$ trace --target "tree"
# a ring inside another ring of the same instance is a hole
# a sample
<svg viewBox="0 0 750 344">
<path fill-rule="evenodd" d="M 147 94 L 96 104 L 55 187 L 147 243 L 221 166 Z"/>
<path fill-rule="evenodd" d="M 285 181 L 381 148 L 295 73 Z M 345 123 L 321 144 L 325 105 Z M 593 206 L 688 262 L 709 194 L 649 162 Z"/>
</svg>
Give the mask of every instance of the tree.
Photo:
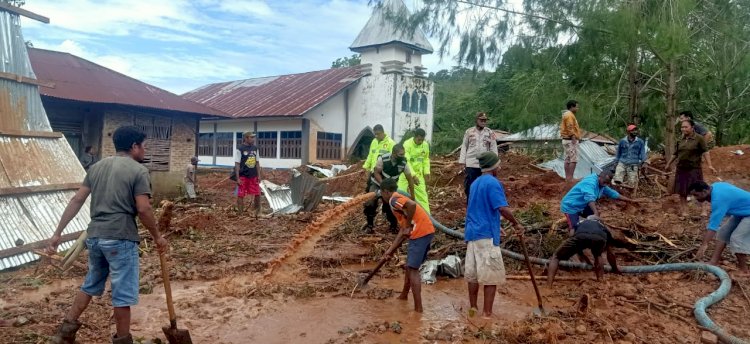
<svg viewBox="0 0 750 344">
<path fill-rule="evenodd" d="M 747 97 L 750 90 L 745 88 L 750 66 L 746 63 L 749 14 L 747 2 L 727 0 L 524 0 L 523 10 L 509 10 L 503 0 L 425 0 L 412 16 L 391 15 L 406 31 L 421 27 L 441 42 L 437 52 L 443 55 L 453 53 L 459 63 L 476 69 L 488 64 L 497 64 L 497 70 L 479 91 L 508 128 L 530 126 L 557 119 L 566 99 L 575 98 L 583 103 L 582 124 L 588 130 L 602 130 L 620 136 L 626 123 L 639 122 L 643 131 L 651 135 L 651 142 L 662 142 L 668 154 L 672 149 L 675 136 L 675 116 L 679 106 L 691 105 L 702 110 L 708 123 L 716 127 L 717 134 L 731 130 L 732 141 L 741 140 L 743 134 L 727 122 L 747 120 Z M 452 39 L 459 40 L 458 51 L 450 52 Z"/>
<path fill-rule="evenodd" d="M 349 57 L 345 57 L 336 59 L 334 62 L 332 62 L 331 68 L 340 68 L 356 66 L 360 64 L 361 62 L 360 55 L 358 54 L 354 54 Z"/>
</svg>

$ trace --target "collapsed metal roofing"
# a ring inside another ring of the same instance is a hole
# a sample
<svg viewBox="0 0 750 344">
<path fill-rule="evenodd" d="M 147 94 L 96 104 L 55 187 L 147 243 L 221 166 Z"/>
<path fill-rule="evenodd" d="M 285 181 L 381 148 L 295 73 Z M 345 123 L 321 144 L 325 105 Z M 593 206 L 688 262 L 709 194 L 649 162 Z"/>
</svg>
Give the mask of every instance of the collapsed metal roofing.
<svg viewBox="0 0 750 344">
<path fill-rule="evenodd" d="M 498 139 L 504 142 L 527 141 L 542 141 L 561 140 L 559 124 L 543 124 L 524 131 L 520 132 Z M 582 129 L 582 139 L 586 140 L 587 139 L 594 142 L 602 144 L 617 144 L 616 140 L 606 135 L 594 133 Z"/>
<path fill-rule="evenodd" d="M 236 118 L 254 117 L 300 116 L 337 94 L 358 80 L 361 76 L 356 66 L 347 68 L 339 68 L 295 74 L 241 80 L 210 84 L 184 94 L 185 98 L 219 110 Z"/>
<path fill-rule="evenodd" d="M 0 270 L 27 263 L 39 257 L 30 251 L 52 235 L 67 204 L 84 178 L 85 173 L 71 148 L 61 133 L 53 133 L 42 104 L 38 88 L 39 81 L 32 70 L 20 26 L 19 15 L 0 10 L 0 101 Z M 90 219 L 88 201 L 63 232 L 63 244 L 60 249 L 68 248 L 81 231 L 85 230 Z"/>
<path fill-rule="evenodd" d="M 369 48 L 375 48 L 384 45 L 394 43 L 401 44 L 418 51 L 429 54 L 433 52 L 433 48 L 426 36 L 420 29 L 416 29 L 412 34 L 408 30 L 398 25 L 390 16 L 398 16 L 409 15 L 409 12 L 402 0 L 384 0 L 382 5 L 375 8 L 373 14 L 350 47 L 351 51 L 361 52 Z"/>
<path fill-rule="evenodd" d="M 590 140 L 580 141 L 578 148 L 578 160 L 574 174 L 574 178 L 579 179 L 583 178 L 593 173 L 599 173 L 606 168 L 613 168 L 615 157 L 609 154 L 605 148 Z M 538 166 L 552 170 L 563 178 L 565 177 L 564 164 L 564 159 L 560 158 L 544 162 Z"/>
<path fill-rule="evenodd" d="M 62 99 L 97 103 L 129 105 L 155 109 L 177 111 L 202 115 L 227 116 L 220 111 L 183 98 L 170 92 L 143 82 L 68 53 L 32 48 L 28 48 L 28 54 L 31 65 L 39 80 L 54 83 L 54 87 L 39 86 L 39 91 L 42 95 Z"/>
</svg>

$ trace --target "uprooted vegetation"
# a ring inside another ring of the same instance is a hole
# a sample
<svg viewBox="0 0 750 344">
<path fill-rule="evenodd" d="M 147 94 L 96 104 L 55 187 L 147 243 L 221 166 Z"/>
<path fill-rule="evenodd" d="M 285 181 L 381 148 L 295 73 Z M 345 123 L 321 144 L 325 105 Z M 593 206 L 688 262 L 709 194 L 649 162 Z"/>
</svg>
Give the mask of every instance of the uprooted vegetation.
<svg viewBox="0 0 750 344">
<path fill-rule="evenodd" d="M 267 342 L 360 343 L 399 342 L 596 343 L 698 343 L 701 330 L 691 314 L 694 301 L 717 288 L 715 277 L 700 272 L 638 275 L 606 275 L 605 282 L 594 282 L 592 272 L 562 271 L 553 289 L 542 288 L 547 316 L 531 316 L 536 301 L 523 264 L 509 259 L 504 260 L 511 278 L 496 298 L 497 315 L 491 322 L 469 316 L 465 282 L 440 277 L 435 285 L 423 285 L 425 313 L 420 317 L 410 312 L 412 303 L 393 300 L 401 287 L 405 247 L 401 248 L 366 289 L 352 291 L 362 273 L 370 271 L 394 238 L 382 216 L 378 218 L 375 234 L 362 233 L 361 198 L 348 206 L 324 202 L 314 212 L 254 218 L 234 213 L 232 190 L 224 172 L 207 172 L 198 176 L 200 199 L 194 203 L 177 202 L 168 234 L 174 297 L 181 325 L 189 329 L 195 341 L 222 343 Z M 668 182 L 665 176 L 655 173 L 647 175 L 636 192 L 623 189 L 624 193 L 645 200 L 637 206 L 606 200 L 601 202 L 601 213 L 620 244 L 616 250 L 622 265 L 637 265 L 692 261 L 706 222 L 699 207 L 690 208 L 687 216 L 681 216 L 674 197 L 657 197 Z M 37 343 L 55 330 L 86 270 L 76 267 L 64 273 L 43 261 L 0 274 L 0 319 L 19 324 L 0 331 L 1 343 Z M 501 175 L 511 207 L 527 229 L 525 236 L 530 255 L 548 258 L 565 238 L 566 227 L 558 206 L 564 190 L 563 180 L 554 174 L 536 169 L 531 158 L 510 153 L 504 155 Z M 133 333 L 141 342 L 162 337 L 160 326 L 168 324 L 158 261 L 151 241 L 144 230 L 141 246 L 141 302 L 133 311 Z M 465 212 L 461 176 L 454 157 L 436 158 L 428 185 L 434 217 L 449 227 L 462 229 Z M 750 316 L 750 300 L 742 291 L 750 291 L 747 280 L 739 279 L 726 299 L 709 309 L 712 319 L 735 336 L 750 338 L 744 319 Z M 84 313 L 79 339 L 82 343 L 105 343 L 114 329 L 107 292 Z M 714 164 L 721 178 L 747 187 L 748 155 L 720 158 L 734 148 L 718 148 Z M 329 182 L 329 190 L 354 197 L 363 191 L 367 174 L 353 170 Z M 440 233 L 435 238 L 428 259 L 465 254 L 465 243 Z M 518 239 L 510 235 L 502 242 L 505 248 L 520 252 Z M 284 184 L 290 176 L 286 171 L 268 173 L 275 183 Z M 728 253 L 722 268 L 734 272 L 734 259 Z M 534 274 L 542 278 L 544 267 L 534 266 Z M 652 166 L 658 169 L 663 161 L 655 157 Z M 77 261 L 86 266 L 85 253 Z"/>
</svg>

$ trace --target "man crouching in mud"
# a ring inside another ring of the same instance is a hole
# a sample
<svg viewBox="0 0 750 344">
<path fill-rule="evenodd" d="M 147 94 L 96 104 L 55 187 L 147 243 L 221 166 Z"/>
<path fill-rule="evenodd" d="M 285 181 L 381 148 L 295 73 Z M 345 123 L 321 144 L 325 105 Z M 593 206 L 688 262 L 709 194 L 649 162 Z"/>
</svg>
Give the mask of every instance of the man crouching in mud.
<svg viewBox="0 0 750 344">
<path fill-rule="evenodd" d="M 591 215 L 585 220 L 579 223 L 578 227 L 573 236 L 567 239 L 557 250 L 549 261 L 548 274 L 548 287 L 552 286 L 558 267 L 560 260 L 566 260 L 577 254 L 588 262 L 588 260 L 582 252 L 586 249 L 590 249 L 594 259 L 593 265 L 597 280 L 600 280 L 603 275 L 604 267 L 602 254 L 606 252 L 608 261 L 614 273 L 620 273 L 616 263 L 616 258 L 611 249 L 612 236 L 608 229 L 602 224 L 597 216 Z"/>
</svg>

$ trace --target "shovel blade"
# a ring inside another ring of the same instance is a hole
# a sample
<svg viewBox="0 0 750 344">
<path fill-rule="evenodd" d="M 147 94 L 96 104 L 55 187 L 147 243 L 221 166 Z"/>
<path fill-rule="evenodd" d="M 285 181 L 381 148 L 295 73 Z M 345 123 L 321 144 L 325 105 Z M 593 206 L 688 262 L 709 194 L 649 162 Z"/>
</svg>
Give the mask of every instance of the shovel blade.
<svg viewBox="0 0 750 344">
<path fill-rule="evenodd" d="M 178 329 L 175 327 L 167 326 L 162 327 L 162 328 L 165 335 L 169 344 L 193 344 L 188 330 L 182 329 Z"/>
<path fill-rule="evenodd" d="M 532 311 L 533 315 L 541 317 L 541 316 L 545 316 L 547 315 L 544 309 L 539 307 L 535 307 Z"/>
</svg>

